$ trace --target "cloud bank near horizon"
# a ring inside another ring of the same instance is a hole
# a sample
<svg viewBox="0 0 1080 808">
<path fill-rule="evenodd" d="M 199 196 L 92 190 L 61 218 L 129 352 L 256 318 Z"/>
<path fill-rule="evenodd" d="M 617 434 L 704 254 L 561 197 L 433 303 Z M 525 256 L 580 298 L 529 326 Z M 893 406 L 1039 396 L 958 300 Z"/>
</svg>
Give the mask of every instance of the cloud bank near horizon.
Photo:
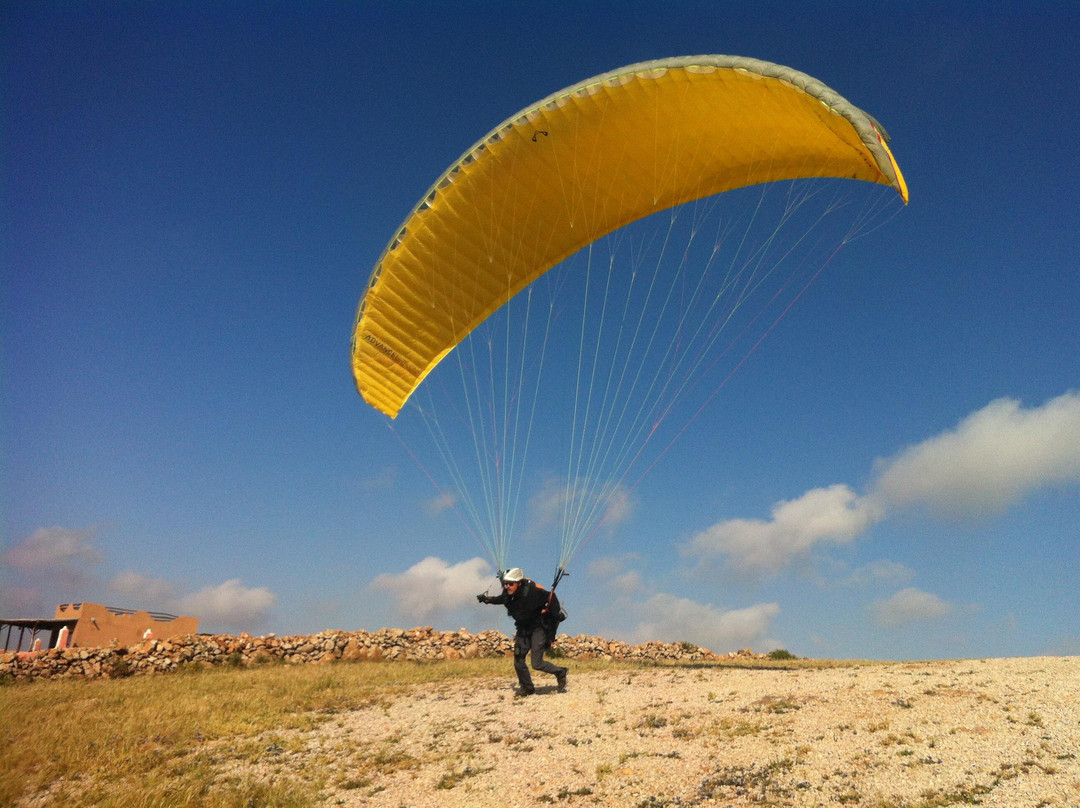
<svg viewBox="0 0 1080 808">
<path fill-rule="evenodd" d="M 957 426 L 874 463 L 874 477 L 868 493 L 859 495 L 845 483 L 810 490 L 795 499 L 774 504 L 769 519 L 739 518 L 723 520 L 696 534 L 679 548 L 684 558 L 701 568 L 722 563 L 737 574 L 770 576 L 806 557 L 823 545 L 853 542 L 891 514 L 905 509 L 922 508 L 956 518 L 1002 511 L 1038 490 L 1054 486 L 1080 483 L 1080 391 L 1071 391 L 1028 410 L 1012 398 L 1001 398 L 962 419 Z"/>
<path fill-rule="evenodd" d="M 484 558 L 476 557 L 455 565 L 431 555 L 399 574 L 385 573 L 378 575 L 370 585 L 370 589 L 388 593 L 393 599 L 398 614 L 409 619 L 422 620 L 444 612 L 456 610 L 475 602 L 476 594 L 490 587 L 495 572 Z"/>
<path fill-rule="evenodd" d="M 919 508 L 954 518 L 1006 509 L 1041 489 L 1080 483 L 1080 392 L 1072 391 L 1029 409 L 1012 399 L 998 399 L 960 420 L 954 427 L 875 462 L 867 492 L 861 495 L 847 483 L 811 489 L 796 498 L 775 503 L 767 519 L 741 518 L 721 520 L 678 547 L 687 572 L 719 566 L 741 577 L 769 577 L 812 558 L 824 569 L 825 549 L 855 542 L 892 514 Z M 124 570 L 105 581 L 98 572 L 108 561 L 96 540 L 97 529 L 40 528 L 0 556 L 0 564 L 18 574 L 17 585 L 4 587 L 0 603 L 6 613 L 33 614 L 56 604 L 43 603 L 43 596 L 65 590 L 45 586 L 45 581 L 59 582 L 81 598 L 93 587 L 114 597 L 137 600 L 139 607 L 198 616 L 208 630 L 252 631 L 267 625 L 278 596 L 267 587 L 249 587 L 235 577 L 190 593 L 172 581 Z M 629 556 L 599 558 L 590 564 L 589 575 L 614 594 L 611 637 L 636 642 L 653 639 L 690 642 L 716 650 L 747 647 L 770 651 L 772 627 L 782 610 L 777 603 L 760 603 L 739 609 L 728 609 L 677 596 L 653 585 L 635 568 L 635 557 Z M 479 556 L 457 563 L 429 556 L 400 573 L 379 574 L 366 589 L 386 599 L 398 618 L 424 621 L 436 615 L 468 615 L 477 594 L 490 586 L 495 571 Z M 899 562 L 884 560 L 850 571 L 835 562 L 828 585 L 875 584 L 902 588 L 867 605 L 869 615 L 883 630 L 943 619 L 958 607 L 913 585 L 914 572 Z M 612 516 L 617 521 L 630 516 L 629 504 Z"/>
<path fill-rule="evenodd" d="M 5 588 L 0 594 L 0 608 L 5 613 L 34 617 L 50 614 L 58 603 L 103 595 L 102 600 L 118 600 L 142 609 L 199 617 L 200 629 L 226 632 L 257 631 L 267 626 L 277 597 L 268 587 L 246 587 L 239 577 L 185 595 L 177 584 L 164 578 L 155 578 L 130 570 L 121 571 L 103 582 L 97 570 L 107 562 L 106 555 L 96 542 L 97 529 L 39 528 L 6 552 L 0 560 L 4 566 L 18 574 L 23 585 Z"/>
<path fill-rule="evenodd" d="M 812 489 L 796 498 L 775 503 L 768 519 L 740 518 L 723 520 L 697 534 L 679 548 L 682 559 L 693 572 L 718 565 L 743 578 L 771 577 L 829 547 L 853 543 L 891 515 L 914 507 L 952 516 L 983 515 L 990 509 L 1003 510 L 1043 487 L 1080 482 L 1080 392 L 1070 392 L 1029 409 L 1012 399 L 999 399 L 960 420 L 955 427 L 875 462 L 869 491 L 861 495 L 847 483 Z M 589 578 L 612 593 L 610 636 L 633 642 L 650 640 L 687 641 L 713 649 L 770 648 L 773 623 L 782 611 L 778 603 L 761 603 L 738 609 L 725 609 L 672 594 L 651 586 L 636 568 L 634 556 L 607 556 L 589 564 Z M 398 574 L 381 574 L 371 588 L 391 595 L 398 615 L 416 620 L 466 608 L 491 581 L 492 569 L 481 557 L 455 564 L 431 556 Z M 941 597 L 911 585 L 915 573 L 901 562 L 880 560 L 851 571 L 833 564 L 834 580 L 818 582 L 833 586 L 899 586 L 898 590 L 867 605 L 870 618 L 883 630 L 939 620 L 955 612 L 957 607 Z M 544 502 L 555 500 L 551 487 Z"/>
<path fill-rule="evenodd" d="M 768 639 L 773 621 L 782 611 L 778 603 L 760 603 L 745 608 L 728 610 L 662 592 L 654 595 L 632 611 L 637 622 L 631 636 L 632 642 L 639 643 L 659 639 L 665 641 L 686 641 L 717 652 L 735 649 L 751 648 L 758 651 L 771 650 L 779 645 L 777 641 Z"/>
<path fill-rule="evenodd" d="M 588 566 L 588 575 L 594 589 L 603 589 L 611 594 L 611 604 L 618 623 L 625 627 L 606 632 L 605 636 L 634 643 L 652 640 L 685 641 L 714 650 L 751 647 L 760 650 L 772 642 L 769 638 L 773 619 L 780 614 L 780 606 L 774 603 L 757 604 L 743 609 L 729 610 L 654 590 L 632 566 L 637 558 L 630 555 L 621 557 L 610 556 L 595 560 Z M 409 619 L 425 619 L 476 606 L 475 595 L 492 585 L 494 572 L 488 562 L 478 557 L 456 564 L 434 557 L 428 557 L 399 574 L 381 574 L 372 583 L 370 589 L 392 595 L 397 616 Z"/>
<path fill-rule="evenodd" d="M 896 628 L 918 622 L 931 621 L 944 617 L 954 610 L 954 606 L 936 595 L 911 587 L 905 587 L 889 597 L 877 600 L 869 605 L 873 618 L 877 625 L 883 628 Z"/>
</svg>

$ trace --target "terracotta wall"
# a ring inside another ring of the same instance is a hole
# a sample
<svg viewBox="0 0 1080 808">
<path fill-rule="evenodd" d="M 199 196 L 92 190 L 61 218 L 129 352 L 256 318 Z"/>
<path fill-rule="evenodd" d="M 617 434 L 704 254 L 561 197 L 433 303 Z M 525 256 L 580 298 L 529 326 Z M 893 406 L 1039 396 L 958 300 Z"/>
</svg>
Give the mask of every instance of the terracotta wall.
<svg viewBox="0 0 1080 808">
<path fill-rule="evenodd" d="M 78 619 L 76 627 L 68 643 L 69 647 L 98 647 L 107 646 L 114 641 L 121 646 L 131 646 L 143 640 L 145 633 L 149 629 L 153 638 L 158 639 L 197 633 L 199 619 L 192 617 L 178 617 L 169 621 L 155 620 L 147 611 L 137 611 L 131 614 L 113 614 L 105 606 L 89 603 L 76 604 L 63 604 L 57 607 L 56 619 Z"/>
</svg>

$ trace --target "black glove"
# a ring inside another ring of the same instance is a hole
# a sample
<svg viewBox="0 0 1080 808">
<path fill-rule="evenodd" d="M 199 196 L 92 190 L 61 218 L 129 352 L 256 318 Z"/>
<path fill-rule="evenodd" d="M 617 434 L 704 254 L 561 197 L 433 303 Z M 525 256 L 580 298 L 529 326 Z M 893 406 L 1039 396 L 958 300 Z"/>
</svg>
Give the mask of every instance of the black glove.
<svg viewBox="0 0 1080 808">
<path fill-rule="evenodd" d="M 479 594 L 476 596 L 479 603 L 488 603 L 489 599 L 486 594 Z"/>
</svg>

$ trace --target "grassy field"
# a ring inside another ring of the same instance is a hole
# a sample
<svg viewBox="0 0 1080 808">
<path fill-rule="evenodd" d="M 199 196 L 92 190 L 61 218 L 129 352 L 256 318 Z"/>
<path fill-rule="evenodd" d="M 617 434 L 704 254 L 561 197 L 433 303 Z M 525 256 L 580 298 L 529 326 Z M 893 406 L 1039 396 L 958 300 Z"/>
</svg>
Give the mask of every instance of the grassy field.
<svg viewBox="0 0 1080 808">
<path fill-rule="evenodd" d="M 315 761 L 309 770 L 292 771 L 271 783 L 246 781 L 230 773 L 233 765 L 295 742 L 289 731 L 311 729 L 338 713 L 391 698 L 407 689 L 429 682 L 466 678 L 509 677 L 506 658 L 422 663 L 341 663 L 330 665 L 279 665 L 187 671 L 170 675 L 87 681 L 74 679 L 11 683 L 0 688 L 0 806 L 47 805 L 147 808 L 188 806 L 297 808 L 315 803 L 334 761 Z M 641 663 L 573 661 L 577 671 L 640 667 Z M 745 663 L 763 667 L 802 667 L 832 664 L 794 660 L 760 661 Z M 377 759 L 370 762 L 373 767 L 394 765 Z"/>
</svg>

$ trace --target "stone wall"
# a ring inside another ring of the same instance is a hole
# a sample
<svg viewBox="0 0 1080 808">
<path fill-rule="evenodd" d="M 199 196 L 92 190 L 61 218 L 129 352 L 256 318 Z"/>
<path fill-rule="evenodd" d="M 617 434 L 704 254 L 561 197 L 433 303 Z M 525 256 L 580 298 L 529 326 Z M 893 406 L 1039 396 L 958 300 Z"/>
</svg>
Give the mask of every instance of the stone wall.
<svg viewBox="0 0 1080 808">
<path fill-rule="evenodd" d="M 191 635 L 162 640 L 150 640 L 126 647 L 53 649 L 36 653 L 0 653 L 0 680 L 61 677 L 104 678 L 171 672 L 177 669 L 221 665 L 246 666 L 278 661 L 295 664 L 326 664 L 341 660 L 433 660 L 509 656 L 512 651 L 512 639 L 495 630 L 472 634 L 465 630 L 442 632 L 426 628 L 384 629 L 374 632 L 327 631 L 314 635 L 253 637 L 249 635 Z M 555 646 L 555 653 L 569 658 L 668 661 L 714 661 L 720 658 L 712 652 L 687 643 L 650 642 L 634 645 L 595 637 L 560 635 Z"/>
</svg>

